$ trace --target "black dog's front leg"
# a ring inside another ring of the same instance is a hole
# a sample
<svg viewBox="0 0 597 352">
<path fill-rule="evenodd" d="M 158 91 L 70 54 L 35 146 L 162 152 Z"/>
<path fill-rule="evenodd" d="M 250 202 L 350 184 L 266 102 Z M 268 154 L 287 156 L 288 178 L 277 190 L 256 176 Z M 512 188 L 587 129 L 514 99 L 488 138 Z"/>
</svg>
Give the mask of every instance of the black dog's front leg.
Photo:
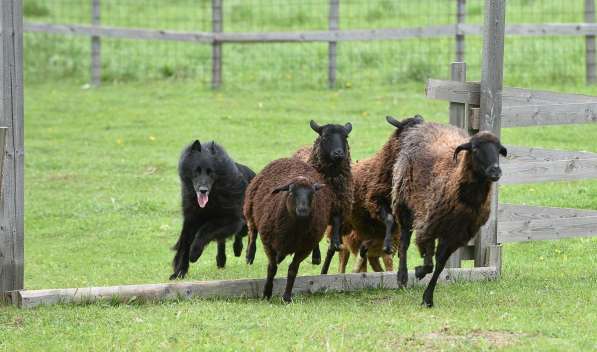
<svg viewBox="0 0 597 352">
<path fill-rule="evenodd" d="M 174 272 L 169 279 L 172 280 L 179 278 L 184 278 L 184 277 L 188 271 L 189 265 L 189 253 L 191 244 L 194 236 L 199 228 L 199 224 L 185 219 L 179 239 L 175 246 L 172 248 L 176 250 L 176 253 L 172 263 Z"/>
<path fill-rule="evenodd" d="M 200 228 L 191 245 L 189 260 L 192 262 L 196 262 L 201 255 L 206 245 L 215 239 L 229 235 L 229 234 L 238 232 L 242 226 L 242 222 L 235 219 L 224 218 L 222 219 L 215 219 L 206 223 Z"/>
</svg>

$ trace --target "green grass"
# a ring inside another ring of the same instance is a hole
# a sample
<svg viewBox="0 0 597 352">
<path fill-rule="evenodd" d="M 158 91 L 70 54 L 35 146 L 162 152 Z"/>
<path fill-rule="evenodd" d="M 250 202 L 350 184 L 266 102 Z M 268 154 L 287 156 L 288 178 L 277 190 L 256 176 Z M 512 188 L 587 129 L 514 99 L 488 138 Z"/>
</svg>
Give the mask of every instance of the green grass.
<svg viewBox="0 0 597 352">
<path fill-rule="evenodd" d="M 448 78 L 448 65 L 454 58 L 454 38 L 434 38 L 368 42 L 342 42 L 338 44 L 337 79 L 340 87 L 350 88 L 392 85 L 421 81 L 431 77 Z M 267 88 L 320 89 L 327 86 L 327 43 L 283 44 L 228 44 L 224 46 L 223 62 L 224 82 L 229 88 L 260 89 Z M 142 81 L 149 79 L 181 78 L 199 81 L 205 86 L 209 85 L 211 70 L 211 45 L 102 38 L 102 80 L 115 82 Z M 584 36 L 574 37 L 524 37 L 506 38 L 506 82 L 511 85 L 524 86 L 543 84 L 584 84 Z M 225 31 L 298 31 L 327 29 L 328 1 L 226 0 L 223 9 Z M 182 0 L 172 1 L 105 0 L 101 2 L 102 24 L 109 26 L 162 29 L 181 31 L 211 31 L 211 1 Z M 340 29 L 349 29 L 412 27 L 453 24 L 455 20 L 455 0 L 417 0 L 401 1 L 379 0 L 350 0 L 341 3 Z M 25 37 L 25 76 L 28 82 L 69 79 L 82 84 L 89 81 L 90 51 L 89 38 L 28 33 Z M 508 2 L 507 23 L 549 23 L 583 22 L 582 1 L 546 0 L 514 0 Z M 90 0 L 65 0 L 50 2 L 38 0 L 25 0 L 25 17 L 27 21 L 90 24 Z M 481 36 L 466 36 L 466 58 L 469 67 L 468 78 L 476 80 L 480 79 L 480 56 L 482 49 Z M 481 24 L 483 20 L 481 0 L 467 1 L 467 23 Z"/>
<path fill-rule="evenodd" d="M 307 125 L 311 117 L 320 122 L 353 122 L 354 128 L 350 140 L 354 160 L 373 154 L 392 131 L 383 118 L 387 113 L 402 117 L 420 113 L 428 120 L 446 122 L 447 103 L 423 99 L 423 83 L 366 89 L 273 91 L 269 90 L 208 92 L 200 82 L 165 81 L 106 85 L 98 89 L 85 89 L 70 83 L 51 82 L 26 86 L 25 284 L 28 289 L 165 282 L 170 273 L 171 247 L 180 231 L 179 188 L 175 165 L 181 148 L 194 139 L 214 139 L 223 144 L 234 158 L 258 170 L 272 159 L 289 155 L 299 146 L 313 142 L 314 134 Z M 271 303 L 245 299 L 173 301 L 123 305 L 105 303 L 80 306 L 61 305 L 25 311 L 0 306 L 0 351 L 57 350 L 310 350 L 317 351 L 382 350 L 595 350 L 597 238 L 578 239 L 505 245 L 503 276 L 499 281 L 438 286 L 433 310 L 420 308 L 422 289 L 297 296 L 294 304 L 285 307 L 277 296 Z M 597 209 L 597 180 L 501 187 L 501 202 Z M 504 129 L 504 143 L 596 152 L 597 125 Z M 265 277 L 266 265 L 261 246 L 253 267 L 229 254 L 226 270 L 216 270 L 214 246 L 210 246 L 198 263 L 191 265 L 188 280 Z M 554 89 L 596 94 L 595 88 L 567 86 Z M 298 275 L 316 274 L 319 268 L 305 262 Z M 411 268 L 420 260 L 414 250 L 409 256 Z M 283 264 L 278 273 L 285 277 L 287 265 Z"/>
</svg>

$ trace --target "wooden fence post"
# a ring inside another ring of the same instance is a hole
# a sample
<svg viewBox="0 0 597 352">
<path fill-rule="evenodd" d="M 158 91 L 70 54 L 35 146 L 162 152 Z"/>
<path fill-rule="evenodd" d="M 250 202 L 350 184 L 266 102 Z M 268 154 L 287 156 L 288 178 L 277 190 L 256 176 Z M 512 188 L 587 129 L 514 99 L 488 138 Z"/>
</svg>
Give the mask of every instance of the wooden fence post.
<svg viewBox="0 0 597 352">
<path fill-rule="evenodd" d="M 587 35 L 585 38 L 586 64 L 586 84 L 595 84 L 597 81 L 596 56 L 596 48 L 595 35 Z M 595 0 L 584 0 L 584 21 L 587 23 L 595 23 Z"/>
<path fill-rule="evenodd" d="M 22 289 L 24 281 L 24 229 L 23 206 L 24 202 L 23 183 L 24 160 L 23 139 L 23 63 L 22 0 L 5 0 L 0 2 L 0 65 L 1 75 L 0 126 L 7 126 L 6 146 L 2 187 L 2 197 L 0 204 L 0 292 Z"/>
<path fill-rule="evenodd" d="M 91 36 L 91 82 L 92 86 L 99 86 L 101 82 L 101 38 L 98 36 Z M 100 0 L 92 0 L 92 26 L 98 26 L 101 24 L 100 9 Z"/>
<path fill-rule="evenodd" d="M 501 122 L 503 79 L 503 71 L 506 0 L 485 0 L 485 14 L 484 23 L 482 68 L 480 104 L 480 130 L 488 130 L 500 137 Z M 497 245 L 497 222 L 498 188 L 496 183 L 492 191 L 491 213 L 488 221 L 477 236 L 475 246 L 475 266 L 495 266 L 499 273 L 501 269 L 501 253 L 495 253 L 501 251 L 501 247 Z M 490 263 L 490 259 L 496 261 Z"/>
<path fill-rule="evenodd" d="M 328 82 L 329 88 L 336 88 L 336 73 L 337 51 L 337 42 L 331 41 L 328 45 Z M 339 0 L 330 0 L 329 5 L 329 15 L 328 19 L 329 25 L 329 31 L 339 30 Z"/>
<path fill-rule="evenodd" d="M 449 107 L 449 124 L 462 128 L 465 128 L 466 114 L 466 104 L 450 102 Z M 455 81 L 466 82 L 466 64 L 463 62 L 455 62 L 451 64 L 451 80 Z M 453 268 L 459 268 L 461 265 L 462 253 L 462 249 L 459 249 L 453 253 L 446 264 L 446 267 Z"/>
<path fill-rule="evenodd" d="M 222 43 L 215 40 L 212 44 L 212 89 L 217 89 L 221 86 L 222 80 Z M 223 29 L 223 21 L 222 0 L 212 0 L 212 33 L 221 33 Z"/>
<path fill-rule="evenodd" d="M 465 48 L 465 35 L 457 33 L 455 37 L 455 62 L 464 62 Z M 466 0 L 456 0 L 457 5 L 456 14 L 457 31 L 459 31 L 460 27 L 459 25 L 465 22 L 466 14 Z"/>
<path fill-rule="evenodd" d="M 3 197 L 2 189 L 2 184 L 4 165 L 4 157 L 6 149 L 6 144 L 7 128 L 5 127 L 0 127 L 0 202 L 2 202 L 2 195 Z"/>
</svg>

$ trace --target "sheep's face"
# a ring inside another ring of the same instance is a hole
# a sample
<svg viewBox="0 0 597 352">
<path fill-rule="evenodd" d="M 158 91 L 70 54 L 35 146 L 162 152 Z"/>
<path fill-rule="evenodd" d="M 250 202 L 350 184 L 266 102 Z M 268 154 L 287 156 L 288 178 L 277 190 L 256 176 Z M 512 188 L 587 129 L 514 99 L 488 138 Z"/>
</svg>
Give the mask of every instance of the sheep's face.
<svg viewBox="0 0 597 352">
<path fill-rule="evenodd" d="M 311 214 L 314 195 L 324 185 L 317 183 L 310 184 L 305 178 L 301 178 L 284 186 L 274 189 L 272 193 L 288 192 L 288 196 L 286 198 L 286 206 L 288 213 L 300 218 L 308 218 Z"/>
<path fill-rule="evenodd" d="M 463 150 L 467 150 L 469 152 L 474 172 L 482 177 L 495 182 L 499 180 L 502 174 L 499 164 L 499 155 L 507 156 L 507 152 L 506 147 L 502 146 L 498 138 L 490 132 L 480 132 L 470 138 L 470 141 L 457 147 L 454 154 L 454 158 L 456 158 L 458 153 Z"/>
<path fill-rule="evenodd" d="M 324 158 L 334 163 L 339 163 L 345 160 L 348 156 L 348 143 L 347 138 L 352 129 L 352 125 L 349 122 L 344 125 L 330 124 L 319 126 L 315 121 L 311 120 L 310 125 L 311 127 L 320 137 L 321 148 Z"/>
</svg>

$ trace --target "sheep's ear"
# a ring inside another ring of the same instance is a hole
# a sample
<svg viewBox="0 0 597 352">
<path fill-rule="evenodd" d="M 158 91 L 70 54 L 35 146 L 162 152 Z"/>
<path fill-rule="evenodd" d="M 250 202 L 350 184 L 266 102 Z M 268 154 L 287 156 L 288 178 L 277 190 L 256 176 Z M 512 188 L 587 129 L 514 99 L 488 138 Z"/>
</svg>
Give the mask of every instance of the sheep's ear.
<svg viewBox="0 0 597 352">
<path fill-rule="evenodd" d="M 386 121 L 393 126 L 397 128 L 400 128 L 401 126 L 400 122 L 396 119 L 393 117 L 388 115 L 387 117 L 386 115 Z"/>
<path fill-rule="evenodd" d="M 503 146 L 500 143 L 499 148 L 499 152 L 502 156 L 507 157 L 507 149 Z"/>
<path fill-rule="evenodd" d="M 346 132 L 347 136 L 352 130 L 352 124 L 349 122 L 345 124 L 344 128 Z"/>
<path fill-rule="evenodd" d="M 289 184 L 276 188 L 272 190 L 272 194 L 274 194 L 278 193 L 282 191 L 286 192 L 290 191 L 290 189 L 292 185 L 292 183 L 289 183 Z"/>
<path fill-rule="evenodd" d="M 472 144 L 469 142 L 465 143 L 460 145 L 455 149 L 453 159 L 456 160 L 457 158 L 458 153 L 463 150 L 465 150 L 470 151 L 472 148 Z"/>
<path fill-rule="evenodd" d="M 314 120 L 311 120 L 310 122 L 310 126 L 314 131 L 320 135 L 321 135 L 322 129 L 322 127 L 317 124 Z"/>
<path fill-rule="evenodd" d="M 316 191 L 320 190 L 321 189 L 327 185 L 324 184 L 316 183 L 313 185 L 313 189 Z"/>
<path fill-rule="evenodd" d="M 201 144 L 199 140 L 195 140 L 192 144 L 191 149 L 192 150 L 196 151 L 201 152 Z"/>
<path fill-rule="evenodd" d="M 210 145 L 210 149 L 211 153 L 215 155 L 216 153 L 215 142 L 213 141 L 211 141 Z"/>
</svg>

